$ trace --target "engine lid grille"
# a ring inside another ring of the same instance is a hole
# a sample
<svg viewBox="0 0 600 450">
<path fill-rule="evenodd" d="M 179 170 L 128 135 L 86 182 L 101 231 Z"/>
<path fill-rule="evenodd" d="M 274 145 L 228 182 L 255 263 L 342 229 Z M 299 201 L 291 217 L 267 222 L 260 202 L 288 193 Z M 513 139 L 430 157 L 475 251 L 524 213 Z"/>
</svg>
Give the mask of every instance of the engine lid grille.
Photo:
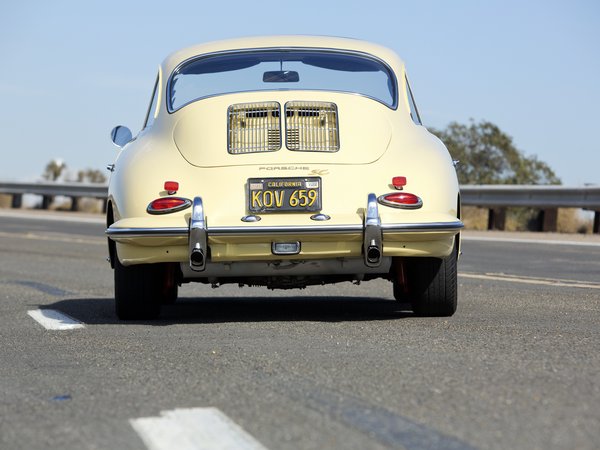
<svg viewBox="0 0 600 450">
<path fill-rule="evenodd" d="M 334 103 L 322 102 L 290 101 L 286 103 L 285 107 L 286 125 L 286 146 L 289 150 L 298 151 L 327 152 L 335 152 L 339 150 L 339 136 L 337 107 Z"/>
<path fill-rule="evenodd" d="M 228 109 L 228 152 L 232 154 L 238 154 L 258 152 L 270 152 L 279 150 L 281 146 L 280 109 L 279 103 L 275 102 L 264 102 L 260 103 L 247 103 L 230 105 Z"/>
</svg>

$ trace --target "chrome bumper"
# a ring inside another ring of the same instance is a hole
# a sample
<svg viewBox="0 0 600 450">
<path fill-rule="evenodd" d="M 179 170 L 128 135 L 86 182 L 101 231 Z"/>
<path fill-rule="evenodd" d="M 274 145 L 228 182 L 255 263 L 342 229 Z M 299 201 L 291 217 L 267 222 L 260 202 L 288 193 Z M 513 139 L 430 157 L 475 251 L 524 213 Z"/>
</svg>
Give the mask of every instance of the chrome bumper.
<svg viewBox="0 0 600 450">
<path fill-rule="evenodd" d="M 329 226 L 325 225 L 303 226 L 293 226 L 235 227 L 213 227 L 207 228 L 207 233 L 211 236 L 255 236 L 329 234 L 360 232 L 364 230 L 364 225 L 339 225 Z M 168 228 L 108 228 L 105 233 L 111 240 L 143 238 L 189 238 L 189 227 L 170 227 Z M 457 232 L 464 228 L 463 222 L 450 222 L 405 223 L 395 224 L 381 224 L 381 230 L 384 236 L 388 233 L 408 233 L 443 232 Z"/>
<path fill-rule="evenodd" d="M 369 194 L 364 212 L 362 224 L 337 225 L 277 226 L 252 226 L 208 227 L 201 197 L 195 197 L 193 202 L 192 213 L 188 227 L 154 228 L 117 228 L 109 227 L 105 232 L 110 239 L 117 241 L 139 238 L 178 238 L 187 240 L 189 249 L 189 266 L 192 271 L 203 272 L 210 261 L 208 242 L 210 237 L 221 237 L 232 236 L 251 237 L 262 236 L 268 238 L 288 236 L 292 237 L 329 234 L 353 233 L 362 234 L 362 252 L 364 265 L 369 268 L 376 268 L 381 265 L 383 258 L 383 241 L 386 234 L 410 233 L 456 233 L 464 227 L 463 223 L 459 221 L 446 222 L 404 223 L 382 224 L 379 214 L 376 194 Z"/>
</svg>

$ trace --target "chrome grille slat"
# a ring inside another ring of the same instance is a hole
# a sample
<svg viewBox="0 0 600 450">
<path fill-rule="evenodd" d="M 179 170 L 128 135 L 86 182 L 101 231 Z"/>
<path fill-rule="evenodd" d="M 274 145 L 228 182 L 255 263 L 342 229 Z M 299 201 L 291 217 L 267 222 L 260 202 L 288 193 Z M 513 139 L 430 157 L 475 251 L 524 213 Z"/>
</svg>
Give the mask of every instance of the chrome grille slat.
<svg viewBox="0 0 600 450">
<path fill-rule="evenodd" d="M 276 102 L 262 102 L 260 103 L 247 103 L 230 105 L 228 109 L 228 151 L 232 154 L 238 154 L 258 152 L 268 152 L 280 150 L 281 146 L 280 105 Z"/>
<path fill-rule="evenodd" d="M 316 102 L 292 101 L 285 104 L 286 118 L 286 146 L 289 150 L 300 151 L 333 152 L 339 150 L 339 138 L 337 108 L 334 103 L 324 102 Z"/>
</svg>

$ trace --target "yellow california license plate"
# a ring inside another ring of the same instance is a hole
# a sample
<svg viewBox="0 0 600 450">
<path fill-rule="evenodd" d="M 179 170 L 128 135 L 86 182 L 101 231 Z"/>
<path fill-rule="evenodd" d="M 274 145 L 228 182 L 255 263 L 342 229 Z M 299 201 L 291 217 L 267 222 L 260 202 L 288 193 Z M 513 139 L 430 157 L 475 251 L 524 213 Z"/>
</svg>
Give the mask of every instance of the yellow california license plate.
<svg viewBox="0 0 600 450">
<path fill-rule="evenodd" d="M 262 213 L 269 212 L 312 212 L 321 210 L 321 177 L 311 177 L 295 178 L 252 178 L 248 179 L 248 207 L 249 211 Z"/>
</svg>

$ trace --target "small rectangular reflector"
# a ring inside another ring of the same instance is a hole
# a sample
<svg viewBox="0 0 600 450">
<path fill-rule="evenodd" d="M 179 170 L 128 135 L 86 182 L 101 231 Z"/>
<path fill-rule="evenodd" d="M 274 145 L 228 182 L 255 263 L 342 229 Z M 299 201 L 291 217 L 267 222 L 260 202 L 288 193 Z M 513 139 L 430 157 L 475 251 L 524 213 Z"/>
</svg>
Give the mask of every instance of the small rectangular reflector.
<svg viewBox="0 0 600 450">
<path fill-rule="evenodd" d="M 392 178 L 392 183 L 394 187 L 398 189 L 404 187 L 407 183 L 406 177 L 402 176 L 396 176 Z"/>
<path fill-rule="evenodd" d="M 175 181 L 165 181 L 164 185 L 164 189 L 169 192 L 177 192 L 179 189 L 179 183 Z"/>
</svg>

